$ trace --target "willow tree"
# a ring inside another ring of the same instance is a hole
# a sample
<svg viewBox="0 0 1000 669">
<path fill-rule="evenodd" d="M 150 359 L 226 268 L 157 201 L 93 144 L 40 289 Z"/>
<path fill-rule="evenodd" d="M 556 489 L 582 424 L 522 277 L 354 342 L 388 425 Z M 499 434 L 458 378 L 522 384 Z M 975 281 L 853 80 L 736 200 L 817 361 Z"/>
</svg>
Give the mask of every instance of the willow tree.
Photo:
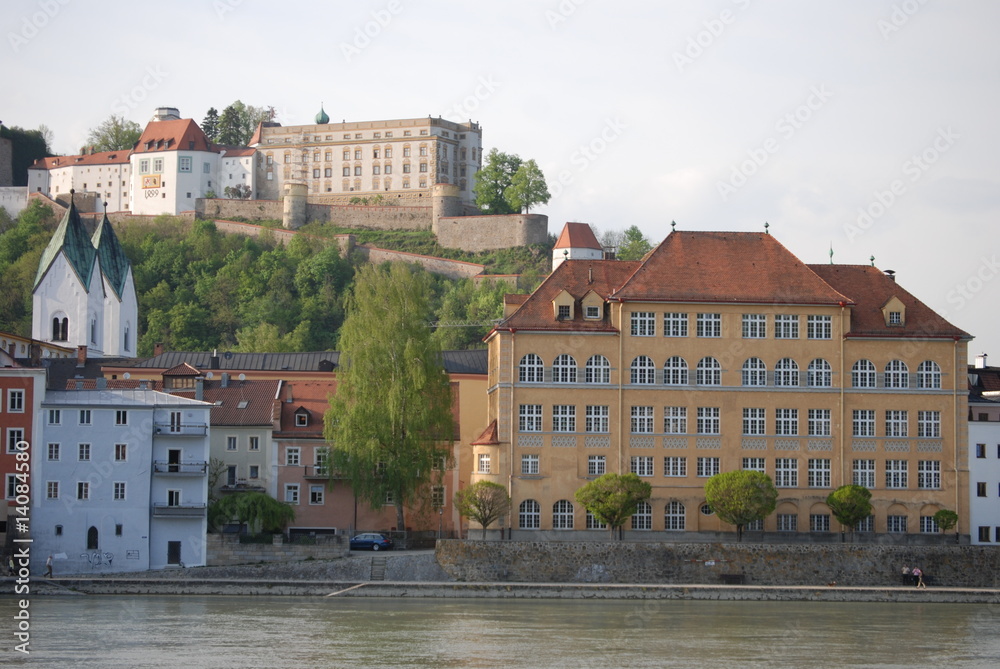
<svg viewBox="0 0 1000 669">
<path fill-rule="evenodd" d="M 337 388 L 325 417 L 325 437 L 330 444 L 334 467 L 349 479 L 357 498 L 378 509 L 390 498 L 396 509 L 398 529 L 406 528 L 404 510 L 426 492 L 440 457 L 448 455 L 454 431 L 449 379 L 442 365 L 441 353 L 432 340 L 428 322 L 432 319 L 428 301 L 431 290 L 426 272 L 398 263 L 386 266 L 367 265 L 360 270 L 347 301 L 347 313 L 340 336 L 341 364 L 337 374 Z"/>
</svg>

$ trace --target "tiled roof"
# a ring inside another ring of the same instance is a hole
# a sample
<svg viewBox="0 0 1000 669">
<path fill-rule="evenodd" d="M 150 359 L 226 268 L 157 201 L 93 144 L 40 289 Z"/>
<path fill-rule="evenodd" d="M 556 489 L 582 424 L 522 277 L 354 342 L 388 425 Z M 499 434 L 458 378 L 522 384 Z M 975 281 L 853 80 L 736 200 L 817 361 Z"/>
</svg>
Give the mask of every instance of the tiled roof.
<svg viewBox="0 0 1000 669">
<path fill-rule="evenodd" d="M 64 253 L 70 265 L 79 278 L 85 290 L 89 290 L 91 277 L 95 264 L 96 250 L 81 219 L 75 204 L 71 199 L 70 205 L 49 243 L 43 252 L 32 289 L 37 287 L 60 252 Z"/>
<path fill-rule="evenodd" d="M 968 370 L 968 374 L 970 379 L 970 386 L 972 390 L 978 393 L 989 392 L 1000 392 L 1000 368 L 993 367 L 977 368 L 970 366 Z"/>
<path fill-rule="evenodd" d="M 98 152 L 73 156 L 55 156 L 38 159 L 31 165 L 31 169 L 55 169 L 79 165 L 84 166 L 95 165 L 128 164 L 129 160 L 130 150 L 116 150 L 118 151 Z"/>
<path fill-rule="evenodd" d="M 143 153 L 180 150 L 187 151 L 193 150 L 198 151 L 217 152 L 198 125 L 193 119 L 180 119 L 176 120 L 150 121 L 133 149 L 133 153 Z"/>
<path fill-rule="evenodd" d="M 643 260 L 642 264 L 612 297 L 616 299 L 631 301 L 663 301 L 774 304 L 835 304 L 851 301 L 825 282 L 769 234 L 741 232 L 702 232 L 674 231 Z"/>
<path fill-rule="evenodd" d="M 951 324 L 903 288 L 893 279 L 875 267 L 862 265 L 820 265 L 807 266 L 837 291 L 847 296 L 855 305 L 851 312 L 851 330 L 848 336 L 917 337 L 971 338 L 969 334 Z M 903 326 L 887 326 L 882 308 L 894 296 L 905 306 L 905 322 Z"/>
<path fill-rule="evenodd" d="M 211 367 L 212 352 L 168 352 L 143 360 L 135 360 L 133 366 L 137 368 L 160 369 L 169 369 L 185 362 L 204 372 L 211 371 L 238 371 L 242 370 L 271 371 L 327 371 L 331 371 L 338 365 L 340 353 L 328 350 L 327 352 L 280 353 L 224 353 L 218 355 L 218 368 Z"/>
<path fill-rule="evenodd" d="M 329 395 L 335 392 L 337 384 L 333 381 L 328 382 L 293 382 L 284 384 L 279 397 L 281 409 L 280 430 L 274 434 L 276 438 L 321 438 L 323 430 L 323 417 L 329 406 Z M 303 408 L 309 412 L 308 426 L 296 426 L 295 414 Z"/>
<path fill-rule="evenodd" d="M 281 382 L 276 380 L 252 380 L 254 381 L 232 382 L 226 387 L 222 387 L 219 381 L 205 381 L 203 396 L 204 400 L 214 405 L 211 411 L 211 424 L 221 426 L 267 426 L 272 425 L 277 392 Z M 194 391 L 186 391 L 178 394 L 188 397 L 193 397 Z"/>
<path fill-rule="evenodd" d="M 118 298 L 122 298 L 130 266 L 129 261 L 123 249 L 105 212 L 103 219 L 99 224 L 91 240 L 92 245 L 97 248 L 97 254 L 100 258 L 101 270 Z"/>
<path fill-rule="evenodd" d="M 223 158 L 246 157 L 253 156 L 256 151 L 256 148 L 241 147 L 221 146 L 216 148 L 218 148 L 224 151 Z"/>
<path fill-rule="evenodd" d="M 162 372 L 162 376 L 201 376 L 203 373 L 199 370 L 186 362 L 184 362 Z"/>
<path fill-rule="evenodd" d="M 75 381 L 80 380 L 94 379 L 103 376 L 102 367 L 106 365 L 112 366 L 131 363 L 134 359 L 109 357 L 89 359 L 80 367 L 75 356 L 71 358 L 43 358 L 40 363 L 47 371 L 47 377 L 46 388 L 52 390 L 62 390 L 74 387 Z"/>
<path fill-rule="evenodd" d="M 471 442 L 471 445 L 499 445 L 497 421 L 493 420 L 489 425 L 477 439 Z"/>
<path fill-rule="evenodd" d="M 567 222 L 564 226 L 554 248 L 585 248 L 603 250 L 602 246 L 594 234 L 590 225 L 583 223 Z"/>
<path fill-rule="evenodd" d="M 495 329 L 500 330 L 523 329 L 541 330 L 574 330 L 617 331 L 611 326 L 606 313 L 600 320 L 584 320 L 579 300 L 592 290 L 605 298 L 628 278 L 640 265 L 640 261 L 584 260 L 565 260 L 556 269 L 522 305 Z M 556 321 L 553 317 L 552 300 L 564 289 L 577 300 L 573 319 Z"/>
</svg>

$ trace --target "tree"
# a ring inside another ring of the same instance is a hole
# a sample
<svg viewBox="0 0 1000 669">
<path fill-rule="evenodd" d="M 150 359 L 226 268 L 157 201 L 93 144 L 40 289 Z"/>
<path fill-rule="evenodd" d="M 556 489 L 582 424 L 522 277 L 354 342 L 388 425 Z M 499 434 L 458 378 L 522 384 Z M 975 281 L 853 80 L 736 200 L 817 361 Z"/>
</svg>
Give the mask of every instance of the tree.
<svg viewBox="0 0 1000 669">
<path fill-rule="evenodd" d="M 633 225 L 623 232 L 617 255 L 617 259 L 622 260 L 638 260 L 651 250 L 652 246 L 637 226 Z"/>
<path fill-rule="evenodd" d="M 485 214 L 514 214 L 515 210 L 504 195 L 513 183 L 513 179 L 521 165 L 521 159 L 517 155 L 503 153 L 494 148 L 488 154 L 484 167 L 476 173 L 476 183 L 474 189 L 476 196 L 476 204 Z"/>
<path fill-rule="evenodd" d="M 224 189 L 224 193 L 227 198 L 245 200 L 250 198 L 252 191 L 248 184 L 238 184 L 234 186 L 226 186 Z"/>
<path fill-rule="evenodd" d="M 436 458 L 447 455 L 454 432 L 449 379 L 441 364 L 441 353 L 431 338 L 426 323 L 431 318 L 428 306 L 429 280 L 427 274 L 408 265 L 397 263 L 387 266 L 365 265 L 356 276 L 356 281 L 347 302 L 347 315 L 341 330 L 340 347 L 343 364 L 338 372 L 338 387 L 326 415 L 324 434 L 331 446 L 335 468 L 349 478 L 356 496 L 378 509 L 390 495 L 396 508 L 398 529 L 405 529 L 404 508 L 414 502 L 431 481 Z"/>
<path fill-rule="evenodd" d="M 512 178 L 511 183 L 504 191 L 504 198 L 514 211 L 528 213 L 531 207 L 537 204 L 546 204 L 550 199 L 550 194 L 543 174 L 536 164 L 535 160 L 531 159 L 521 164 Z"/>
<path fill-rule="evenodd" d="M 607 473 L 579 488 L 575 494 L 576 501 L 582 505 L 601 522 L 608 525 L 613 536 L 636 511 L 639 503 L 649 498 L 651 494 L 651 485 L 643 481 L 634 473 L 623 474 Z"/>
<path fill-rule="evenodd" d="M 135 122 L 113 114 L 95 128 L 90 129 L 87 139 L 87 147 L 93 147 L 95 151 L 124 151 L 131 150 L 138 141 L 142 133 L 142 128 Z"/>
<path fill-rule="evenodd" d="M 271 120 L 271 112 L 266 108 L 247 105 L 238 99 L 223 110 L 217 125 L 217 144 L 232 146 L 246 146 L 260 122 Z"/>
<path fill-rule="evenodd" d="M 286 503 L 278 501 L 263 492 L 241 492 L 227 495 L 212 505 L 211 516 L 214 524 L 235 518 L 240 524 L 246 524 L 250 533 L 262 532 L 280 532 L 286 524 L 294 520 L 295 516 L 294 508 Z"/>
<path fill-rule="evenodd" d="M 829 494 L 826 501 L 832 512 L 842 526 L 850 528 L 853 537 L 854 529 L 858 522 L 868 517 L 872 510 L 870 490 L 864 486 L 854 485 L 845 485 L 838 488 Z"/>
<path fill-rule="evenodd" d="M 201 129 L 205 134 L 209 141 L 215 143 L 217 139 L 219 131 L 219 116 L 217 111 L 214 107 L 210 107 L 205 116 L 201 125 Z"/>
<path fill-rule="evenodd" d="M 763 519 L 773 512 L 776 506 L 778 494 L 770 477 L 761 472 L 746 470 L 737 470 L 718 474 L 710 478 L 705 485 L 706 502 L 722 521 L 736 526 L 738 542 L 742 540 L 743 528 L 749 523 Z"/>
<path fill-rule="evenodd" d="M 480 481 L 456 492 L 454 496 L 454 503 L 456 508 L 462 516 L 470 518 L 481 525 L 483 539 L 485 539 L 488 526 L 507 513 L 510 505 L 510 499 L 505 488 L 501 485 L 488 481 Z"/>
<path fill-rule="evenodd" d="M 946 509 L 941 509 L 935 513 L 933 517 L 934 521 L 938 526 L 942 532 L 946 532 L 957 526 L 959 518 L 958 514 L 954 511 Z M 959 533 L 956 531 L 955 539 L 957 544 L 959 542 Z"/>
<path fill-rule="evenodd" d="M 11 143 L 11 164 L 13 180 L 13 186 L 27 186 L 27 170 L 38 159 L 52 155 L 44 126 L 37 130 L 29 130 L 16 126 L 8 126 L 0 125 L 0 136 L 9 139 Z"/>
</svg>

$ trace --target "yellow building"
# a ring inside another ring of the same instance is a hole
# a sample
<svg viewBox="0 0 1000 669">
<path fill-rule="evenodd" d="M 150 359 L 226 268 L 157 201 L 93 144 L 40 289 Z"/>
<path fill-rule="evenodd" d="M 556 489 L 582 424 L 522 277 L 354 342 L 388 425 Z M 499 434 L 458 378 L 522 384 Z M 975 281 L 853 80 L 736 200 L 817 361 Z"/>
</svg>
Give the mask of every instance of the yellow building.
<svg viewBox="0 0 1000 669">
<path fill-rule="evenodd" d="M 931 516 L 942 507 L 959 512 L 962 533 L 967 535 L 966 378 L 967 333 L 955 328 L 896 283 L 892 275 L 869 266 L 805 265 L 767 233 L 673 232 L 642 261 L 565 260 L 531 296 L 509 296 L 504 320 L 489 334 L 489 426 L 471 448 L 475 480 L 491 480 L 509 487 L 513 537 L 582 538 L 580 531 L 603 529 L 573 500 L 576 489 L 604 472 L 634 472 L 652 485 L 653 495 L 625 528 L 636 538 L 659 532 L 699 533 L 712 538 L 735 529 L 720 522 L 705 503 L 704 482 L 717 472 L 741 469 L 764 470 L 780 491 L 777 510 L 757 527 L 769 539 L 834 540 L 841 529 L 824 501 L 840 485 L 856 483 L 872 489 L 874 514 L 858 528 L 868 536 L 900 542 L 941 541 Z"/>
</svg>

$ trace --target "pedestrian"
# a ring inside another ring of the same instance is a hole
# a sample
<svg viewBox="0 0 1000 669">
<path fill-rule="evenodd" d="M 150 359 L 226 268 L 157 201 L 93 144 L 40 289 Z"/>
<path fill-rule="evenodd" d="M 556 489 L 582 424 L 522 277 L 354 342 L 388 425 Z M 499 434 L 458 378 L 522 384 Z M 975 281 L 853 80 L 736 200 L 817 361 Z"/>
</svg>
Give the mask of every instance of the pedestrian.
<svg viewBox="0 0 1000 669">
<path fill-rule="evenodd" d="M 905 565 L 902 568 L 902 580 L 904 585 L 912 585 L 913 583 L 910 567 Z"/>
<path fill-rule="evenodd" d="M 14 563 L 13 554 L 11 554 L 8 559 L 8 572 L 9 576 L 15 576 L 15 570 Z"/>
<path fill-rule="evenodd" d="M 926 585 L 923 579 L 923 574 L 922 570 L 918 567 L 914 567 L 912 571 L 913 576 L 916 583 L 916 588 L 926 588 Z"/>
<path fill-rule="evenodd" d="M 46 571 L 44 576 L 50 578 L 53 576 L 52 569 L 53 555 L 49 554 L 46 560 Z"/>
</svg>

